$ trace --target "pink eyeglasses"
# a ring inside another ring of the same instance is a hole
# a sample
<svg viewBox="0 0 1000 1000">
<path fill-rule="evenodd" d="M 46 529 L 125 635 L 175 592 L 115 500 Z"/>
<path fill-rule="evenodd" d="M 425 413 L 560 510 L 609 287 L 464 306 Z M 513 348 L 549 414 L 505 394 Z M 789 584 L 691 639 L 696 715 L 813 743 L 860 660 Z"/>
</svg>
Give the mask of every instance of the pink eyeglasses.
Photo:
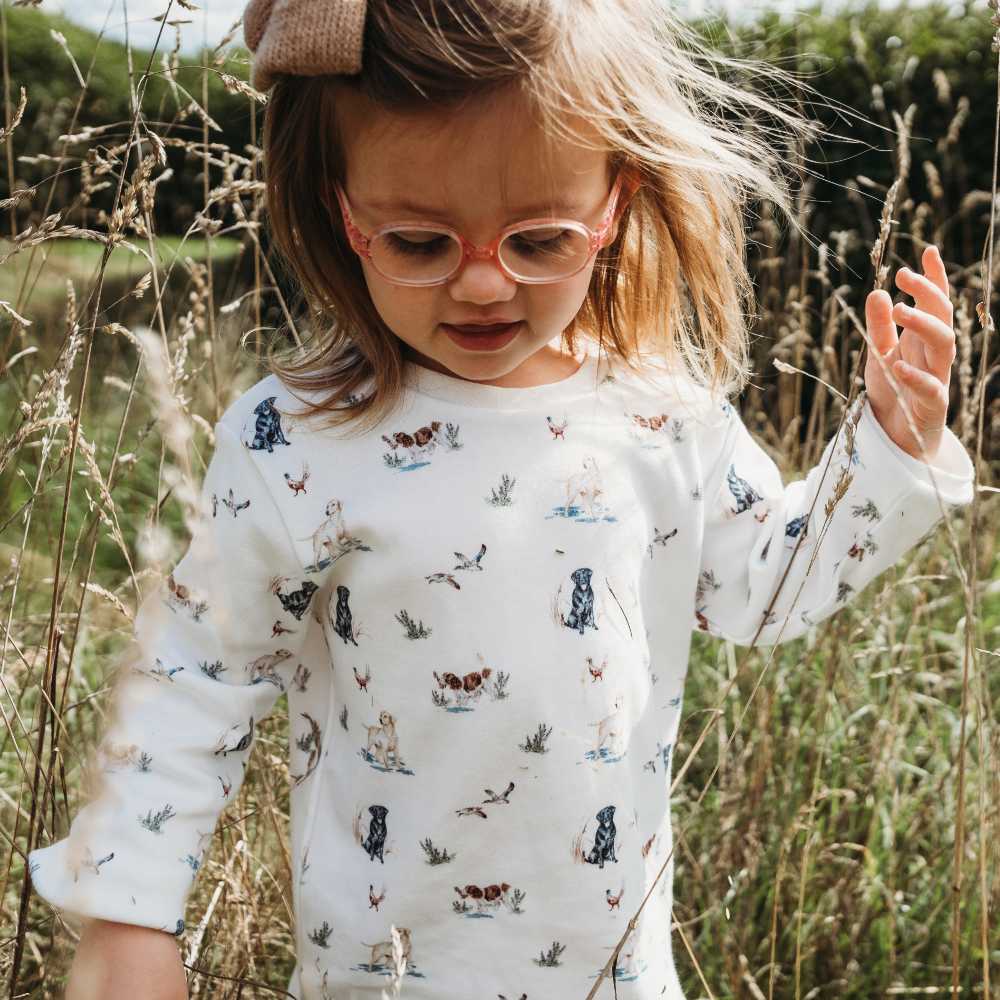
<svg viewBox="0 0 1000 1000">
<path fill-rule="evenodd" d="M 414 220 L 384 224 L 366 236 L 354 223 L 345 192 L 339 182 L 334 184 L 351 247 L 386 279 L 397 284 L 413 286 L 431 286 L 447 282 L 469 258 L 492 259 L 510 279 L 525 283 L 546 283 L 564 280 L 579 272 L 605 244 L 623 185 L 627 187 L 629 199 L 639 186 L 637 181 L 621 172 L 614 184 L 607 209 L 597 231 L 576 220 L 545 217 L 525 220 L 505 228 L 489 246 L 479 247 L 469 242 L 453 228 L 429 221 Z"/>
</svg>

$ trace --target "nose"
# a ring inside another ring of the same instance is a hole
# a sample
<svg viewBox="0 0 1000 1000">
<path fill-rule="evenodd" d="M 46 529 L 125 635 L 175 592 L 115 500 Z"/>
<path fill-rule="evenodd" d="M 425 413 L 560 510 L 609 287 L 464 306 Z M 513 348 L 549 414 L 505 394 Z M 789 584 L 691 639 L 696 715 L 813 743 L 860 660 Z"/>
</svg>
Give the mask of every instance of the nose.
<svg viewBox="0 0 1000 1000">
<path fill-rule="evenodd" d="M 454 300 L 481 303 L 486 303 L 494 301 L 508 301 L 517 293 L 517 282 L 506 275 L 495 258 L 467 258 L 457 274 L 448 283 L 449 291 Z"/>
</svg>

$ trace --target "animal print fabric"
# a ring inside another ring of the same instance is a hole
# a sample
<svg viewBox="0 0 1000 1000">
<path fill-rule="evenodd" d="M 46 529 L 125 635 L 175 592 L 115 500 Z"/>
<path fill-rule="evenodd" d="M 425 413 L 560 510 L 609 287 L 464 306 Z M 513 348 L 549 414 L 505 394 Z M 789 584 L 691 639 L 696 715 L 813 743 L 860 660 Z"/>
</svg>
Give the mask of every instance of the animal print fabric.
<svg viewBox="0 0 1000 1000">
<path fill-rule="evenodd" d="M 298 963 L 288 989 L 299 1000 L 363 1000 L 389 988 L 394 946 L 403 966 L 401 997 L 416 1000 L 584 1000 L 649 889 L 650 897 L 597 995 L 677 1000 L 683 996 L 671 953 L 673 869 L 669 790 L 692 632 L 699 630 L 746 645 L 764 620 L 760 643 L 787 641 L 833 614 L 937 525 L 947 508 L 972 501 L 972 461 L 950 431 L 933 471 L 898 449 L 880 428 L 863 396 L 848 415 L 852 435 L 831 439 L 815 469 L 788 486 L 732 406 L 672 377 L 643 378 L 590 356 L 578 373 L 551 385 L 504 390 L 412 367 L 402 407 L 370 434 L 347 436 L 314 426 L 273 376 L 255 385 L 224 414 L 202 490 L 202 521 L 184 557 L 139 610 L 133 656 L 116 691 L 116 710 L 92 761 L 102 780 L 63 838 L 28 855 L 35 890 L 71 922 L 83 914 L 183 933 L 185 906 L 220 815 L 239 792 L 257 728 L 283 694 L 288 702 L 293 889 Z M 764 612 L 798 542 L 800 549 L 770 617 Z"/>
</svg>

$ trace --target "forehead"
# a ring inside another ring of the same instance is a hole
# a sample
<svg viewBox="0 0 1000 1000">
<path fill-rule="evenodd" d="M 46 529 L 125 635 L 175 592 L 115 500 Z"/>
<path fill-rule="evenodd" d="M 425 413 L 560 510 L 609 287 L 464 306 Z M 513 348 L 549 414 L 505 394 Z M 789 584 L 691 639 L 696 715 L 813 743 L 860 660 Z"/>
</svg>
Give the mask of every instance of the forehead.
<svg viewBox="0 0 1000 1000">
<path fill-rule="evenodd" d="M 363 207 L 387 216 L 395 209 L 418 206 L 455 220 L 522 213 L 517 210 L 550 208 L 558 214 L 597 203 L 608 190 L 608 157 L 584 122 L 568 122 L 580 139 L 547 135 L 538 127 L 521 96 L 505 93 L 475 99 L 456 112 L 396 115 L 374 105 L 357 93 L 344 91 L 338 98 L 337 113 L 344 145 L 347 192 Z"/>
</svg>

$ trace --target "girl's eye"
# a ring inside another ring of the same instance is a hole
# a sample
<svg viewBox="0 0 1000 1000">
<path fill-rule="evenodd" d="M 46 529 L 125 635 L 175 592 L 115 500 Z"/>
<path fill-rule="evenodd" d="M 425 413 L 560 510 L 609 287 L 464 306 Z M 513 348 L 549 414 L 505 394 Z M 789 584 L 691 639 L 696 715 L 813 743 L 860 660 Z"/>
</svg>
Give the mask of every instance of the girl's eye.
<svg viewBox="0 0 1000 1000">
<path fill-rule="evenodd" d="M 517 252 L 527 255 L 536 254 L 548 254 L 562 250 L 565 246 L 576 234 L 567 230 L 544 229 L 531 231 L 524 233 L 516 233 L 510 238 Z"/>
<path fill-rule="evenodd" d="M 445 249 L 450 240 L 448 236 L 427 232 L 414 231 L 408 232 L 405 238 L 397 232 L 390 232 L 383 237 L 392 251 L 407 256 L 427 256 L 435 254 Z"/>
</svg>

